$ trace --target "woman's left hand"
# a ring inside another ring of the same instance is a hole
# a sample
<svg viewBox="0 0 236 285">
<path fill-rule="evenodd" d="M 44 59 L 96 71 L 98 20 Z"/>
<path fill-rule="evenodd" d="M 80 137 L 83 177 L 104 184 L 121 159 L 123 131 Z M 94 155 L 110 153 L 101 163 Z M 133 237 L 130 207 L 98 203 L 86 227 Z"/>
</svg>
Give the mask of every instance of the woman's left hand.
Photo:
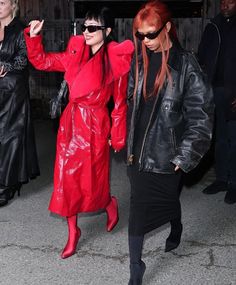
<svg viewBox="0 0 236 285">
<path fill-rule="evenodd" d="M 108 142 L 109 146 L 112 146 L 111 139 L 109 139 Z M 114 150 L 115 153 L 119 151 L 115 150 Z"/>
<path fill-rule="evenodd" d="M 3 66 L 1 67 L 0 68 L 0 77 L 6 77 L 4 76 L 8 73 L 4 71 L 4 66 Z"/>
<path fill-rule="evenodd" d="M 181 168 L 177 165 L 174 170 L 177 171 Z"/>
</svg>

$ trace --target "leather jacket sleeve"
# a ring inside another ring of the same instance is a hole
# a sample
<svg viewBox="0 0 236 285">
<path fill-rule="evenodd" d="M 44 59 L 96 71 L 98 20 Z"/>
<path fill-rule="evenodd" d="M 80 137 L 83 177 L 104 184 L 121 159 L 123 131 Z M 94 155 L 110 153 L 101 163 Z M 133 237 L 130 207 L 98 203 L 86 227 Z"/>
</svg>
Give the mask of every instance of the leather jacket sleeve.
<svg viewBox="0 0 236 285">
<path fill-rule="evenodd" d="M 183 171 L 188 172 L 196 167 L 202 157 L 210 147 L 212 135 L 213 118 L 214 110 L 213 96 L 211 87 L 203 72 L 201 70 L 195 58 L 189 53 L 185 70 L 182 73 L 184 77 L 183 86 L 184 93 L 183 104 L 183 118 L 185 122 L 184 130 L 181 141 L 177 148 L 177 153 L 171 162 L 180 167 Z"/>
<path fill-rule="evenodd" d="M 9 61 L 1 61 L 0 59 L 0 67 L 2 67 L 4 68 L 4 72 L 19 71 L 24 70 L 26 67 L 28 62 L 27 59 L 27 55 L 25 42 L 23 34 L 23 32 L 21 32 L 16 42 L 16 52 L 14 57 Z"/>
</svg>

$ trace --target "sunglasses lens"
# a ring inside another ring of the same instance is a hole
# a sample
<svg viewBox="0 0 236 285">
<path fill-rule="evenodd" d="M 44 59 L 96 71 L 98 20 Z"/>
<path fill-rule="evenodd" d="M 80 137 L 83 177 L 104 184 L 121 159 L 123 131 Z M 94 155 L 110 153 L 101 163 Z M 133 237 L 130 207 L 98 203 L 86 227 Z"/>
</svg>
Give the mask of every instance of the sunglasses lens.
<svg viewBox="0 0 236 285">
<path fill-rule="evenodd" d="M 83 32 L 87 31 L 85 30 L 87 29 L 89 33 L 92 33 L 98 30 L 100 28 L 98 26 L 94 26 L 90 25 L 91 26 L 85 26 L 83 23 L 81 26 L 82 33 Z"/>
<path fill-rule="evenodd" d="M 146 37 L 151 40 L 156 38 L 159 34 L 160 33 L 156 34 L 158 33 L 149 33 L 151 34 L 147 34 Z"/>
<path fill-rule="evenodd" d="M 98 30 L 100 28 L 96 26 L 87 26 L 88 32 L 91 33 L 92 33 Z"/>
<path fill-rule="evenodd" d="M 81 28 L 82 32 L 85 32 L 87 28 L 87 31 L 90 33 L 96 32 L 96 31 L 105 29 L 105 26 L 101 26 L 89 25 L 87 26 L 83 24 L 82 23 Z"/>
<path fill-rule="evenodd" d="M 140 41 L 143 41 L 145 37 L 146 38 L 152 40 L 158 37 L 158 36 L 161 32 L 165 26 L 167 24 L 165 23 L 159 30 L 153 33 L 141 34 L 137 31 L 135 35 Z"/>
<path fill-rule="evenodd" d="M 141 34 L 137 31 L 135 35 L 140 41 L 143 41 L 145 37 L 143 34 Z"/>
</svg>

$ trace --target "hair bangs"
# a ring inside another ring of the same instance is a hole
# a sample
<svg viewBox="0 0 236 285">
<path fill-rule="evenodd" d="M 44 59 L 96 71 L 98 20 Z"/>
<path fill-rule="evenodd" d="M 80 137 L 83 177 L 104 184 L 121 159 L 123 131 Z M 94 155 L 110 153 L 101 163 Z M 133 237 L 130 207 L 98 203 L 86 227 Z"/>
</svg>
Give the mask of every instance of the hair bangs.
<svg viewBox="0 0 236 285">
<path fill-rule="evenodd" d="M 97 11 L 92 11 L 92 10 L 88 12 L 85 17 L 85 20 L 94 20 L 98 22 L 101 22 L 101 24 L 105 24 L 102 22 L 101 16 L 97 13 L 95 12 Z"/>
</svg>

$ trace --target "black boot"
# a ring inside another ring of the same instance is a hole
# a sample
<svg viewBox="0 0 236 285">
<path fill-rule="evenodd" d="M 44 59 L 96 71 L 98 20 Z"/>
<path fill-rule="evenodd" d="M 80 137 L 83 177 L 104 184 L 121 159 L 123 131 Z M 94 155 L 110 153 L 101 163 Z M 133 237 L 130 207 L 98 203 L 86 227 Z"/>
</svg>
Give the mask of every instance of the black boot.
<svg viewBox="0 0 236 285">
<path fill-rule="evenodd" d="M 9 188 L 4 186 L 0 186 L 0 207 L 4 206 L 8 204 L 9 196 Z"/>
<path fill-rule="evenodd" d="M 181 238 L 183 227 L 180 219 L 175 219 L 177 220 L 173 220 L 169 223 L 171 223 L 171 230 L 170 234 L 166 240 L 165 251 L 166 252 L 168 252 L 178 247 L 180 243 L 181 239 Z"/>
<path fill-rule="evenodd" d="M 130 262 L 130 279 L 128 285 L 141 285 L 142 283 L 143 276 L 146 268 L 145 263 L 141 260 L 142 252 L 143 245 L 144 235 L 138 236 L 133 236 L 129 235 L 129 242 Z"/>
<path fill-rule="evenodd" d="M 16 192 L 18 193 L 18 197 L 20 196 L 20 192 L 22 185 L 22 183 L 19 183 L 15 185 L 10 187 L 9 194 L 9 200 L 13 199 Z"/>
<path fill-rule="evenodd" d="M 216 180 L 211 184 L 209 185 L 204 189 L 203 189 L 202 193 L 207 194 L 215 194 L 222 191 L 227 191 L 228 187 L 228 183 L 224 181 Z"/>
<path fill-rule="evenodd" d="M 227 192 L 224 199 L 224 202 L 228 204 L 232 204 L 236 203 L 236 189 L 235 185 L 234 187 L 231 186 Z"/>
<path fill-rule="evenodd" d="M 146 267 L 145 263 L 141 260 L 141 262 L 139 263 L 131 263 L 130 266 L 130 279 L 128 285 L 141 285 L 142 283 L 143 276 L 145 271 Z"/>
</svg>

